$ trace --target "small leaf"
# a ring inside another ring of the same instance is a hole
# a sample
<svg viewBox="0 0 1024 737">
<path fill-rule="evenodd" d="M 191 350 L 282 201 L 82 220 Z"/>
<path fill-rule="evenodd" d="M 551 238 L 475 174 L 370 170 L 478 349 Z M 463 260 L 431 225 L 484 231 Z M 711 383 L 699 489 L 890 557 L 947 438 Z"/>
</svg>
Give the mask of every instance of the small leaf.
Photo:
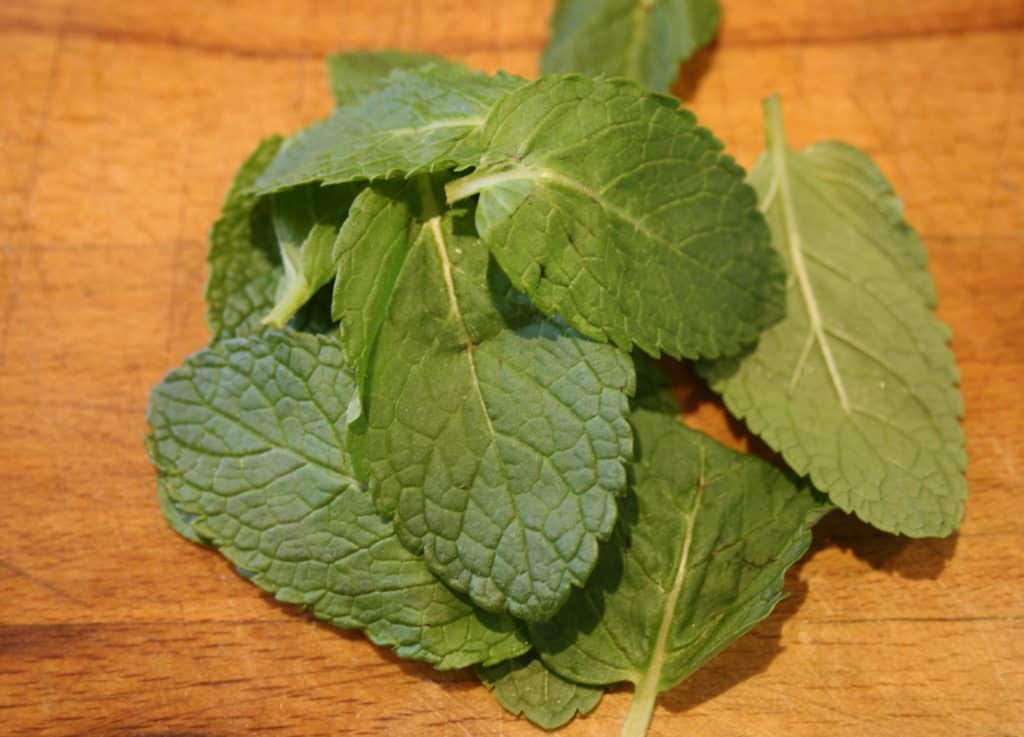
<svg viewBox="0 0 1024 737">
<path fill-rule="evenodd" d="M 332 252 L 339 229 L 353 200 L 360 188 L 352 184 L 323 187 L 314 184 L 289 189 L 272 196 L 273 224 L 278 243 L 283 272 L 276 293 L 274 306 L 262 322 L 281 328 L 333 277 L 336 270 Z"/>
<path fill-rule="evenodd" d="M 623 736 L 645 734 L 658 693 L 675 685 L 769 614 L 781 597 L 785 570 L 803 555 L 811 540 L 810 527 L 828 507 L 817 500 L 808 485 L 756 458 L 729 449 L 660 412 L 637 410 L 632 415 L 638 446 L 633 493 L 620 503 L 620 517 L 614 537 L 603 547 L 599 563 L 586 587 L 576 592 L 551 621 L 530 626 L 530 638 L 546 665 L 564 678 L 596 686 L 628 681 L 637 686 Z"/>
<path fill-rule="evenodd" d="M 458 668 L 478 662 L 494 663 L 523 653 L 527 648 L 510 617 L 479 612 L 433 577 L 424 563 L 403 548 L 390 525 L 377 515 L 372 498 L 353 481 L 349 457 L 340 435 L 354 397 L 354 382 L 336 339 L 289 332 L 266 331 L 258 337 L 225 341 L 188 359 L 184 367 L 171 372 L 153 391 L 148 418 L 153 432 L 147 447 L 161 475 L 160 484 L 177 510 L 189 516 L 192 527 L 258 586 L 281 600 L 310 608 L 314 615 L 341 627 L 364 629 L 373 642 L 394 647 L 399 656 L 426 661 L 440 668 Z"/>
<path fill-rule="evenodd" d="M 613 342 L 626 351 L 635 345 L 656 358 L 663 351 L 675 357 L 716 357 L 735 353 L 783 315 L 783 274 L 752 190 L 743 182 L 743 172 L 722 150 L 722 145 L 673 99 L 651 94 L 628 80 L 591 80 L 576 76 L 555 75 L 538 80 L 508 95 L 491 110 L 480 136 L 484 152 L 477 172 L 447 185 L 449 202 L 480 192 L 476 216 L 477 231 L 517 289 L 524 291 L 544 314 L 559 314 L 584 335 Z"/>
<path fill-rule="evenodd" d="M 318 181 L 327 184 L 411 176 L 418 173 L 435 172 L 475 164 L 479 157 L 479 148 L 474 142 L 488 110 L 500 98 L 523 83 L 519 78 L 501 74 L 493 78 L 481 73 L 451 74 L 434 67 L 395 70 L 388 78 L 388 85 L 365 95 L 351 105 L 337 108 L 329 118 L 315 124 L 291 137 L 267 170 L 254 185 L 255 192 L 267 193 L 306 183 Z"/>
<path fill-rule="evenodd" d="M 581 685 L 565 680 L 547 668 L 534 652 L 492 666 L 475 666 L 474 670 L 483 683 L 492 690 L 502 707 L 515 716 L 521 715 L 542 728 L 552 730 L 563 726 L 576 717 L 591 712 L 601 700 L 605 689 Z"/>
<path fill-rule="evenodd" d="M 272 137 L 262 142 L 239 169 L 227 195 L 220 217 L 210 231 L 209 272 L 205 293 L 207 303 L 206 320 L 212 334 L 211 343 L 234 337 L 252 334 L 260 330 L 262 319 L 273 305 L 280 276 L 279 257 L 271 223 L 269 204 L 250 192 L 251 186 L 274 158 L 283 141 L 281 137 Z"/>
<path fill-rule="evenodd" d="M 330 55 L 326 61 L 329 81 L 337 106 L 354 104 L 366 95 L 386 85 L 389 76 L 395 69 L 414 69 L 432 65 L 447 74 L 470 74 L 469 70 L 464 66 L 437 56 L 392 50 L 370 52 L 355 52 Z"/>
<path fill-rule="evenodd" d="M 716 0 L 559 0 L 551 19 L 551 39 L 541 62 L 542 73 L 579 72 L 591 76 L 605 75 L 629 77 L 658 92 L 666 92 L 677 77 L 679 64 L 713 39 L 721 11 Z"/>
<path fill-rule="evenodd" d="M 766 101 L 768 151 L 751 173 L 779 249 L 790 269 L 788 318 L 765 333 L 757 347 L 745 356 L 701 366 L 701 372 L 724 398 L 726 405 L 799 473 L 805 474 L 841 508 L 884 530 L 915 537 L 947 535 L 960 525 L 966 496 L 964 436 L 959 421 L 963 411 L 955 359 L 949 347 L 950 331 L 930 311 L 936 298 L 921 240 L 903 218 L 902 206 L 882 174 L 865 154 L 845 144 L 829 142 L 796 152 L 787 148 L 778 98 Z"/>
<path fill-rule="evenodd" d="M 354 456 L 373 480 L 382 511 L 394 515 L 398 533 L 409 549 L 422 554 L 436 575 L 483 607 L 533 621 L 550 616 L 589 575 L 597 556 L 597 543 L 610 534 L 615 518 L 615 495 L 624 489 L 633 439 L 626 417 L 635 379 L 628 357 L 609 346 L 587 340 L 558 321 L 544 318 L 512 291 L 472 231 L 471 209 L 440 210 L 438 184 L 423 177 L 410 184 L 371 185 L 357 200 L 340 234 L 336 254 L 339 263 L 334 310 L 345 326 L 343 343 L 359 378 L 365 415 L 348 430 Z"/>
</svg>

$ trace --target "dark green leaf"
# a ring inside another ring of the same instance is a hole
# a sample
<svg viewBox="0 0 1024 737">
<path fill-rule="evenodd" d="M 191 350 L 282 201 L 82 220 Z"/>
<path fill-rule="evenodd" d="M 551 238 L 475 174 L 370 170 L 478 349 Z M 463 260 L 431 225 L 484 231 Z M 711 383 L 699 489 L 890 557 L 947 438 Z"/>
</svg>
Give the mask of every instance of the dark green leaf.
<svg viewBox="0 0 1024 737">
<path fill-rule="evenodd" d="M 628 80 L 596 80 L 554 74 L 509 94 L 492 109 L 480 136 L 484 152 L 478 171 L 447 186 L 450 202 L 480 192 L 476 216 L 478 232 L 516 288 L 524 291 L 543 313 L 559 314 L 584 335 L 611 341 L 626 351 L 635 345 L 654 356 L 715 357 L 732 354 L 754 341 L 762 329 L 781 318 L 784 310 L 784 276 L 752 190 L 743 182 L 743 172 L 722 150 L 722 146 L 671 98 L 653 95 Z"/>
<path fill-rule="evenodd" d="M 612 540 L 604 546 L 597 567 L 586 587 L 574 593 L 565 607 L 548 622 L 530 626 L 531 639 L 547 666 L 567 679 L 596 686 L 628 681 L 637 687 L 623 736 L 644 735 L 659 691 L 671 688 L 769 614 L 781 597 L 785 570 L 803 555 L 811 540 L 810 527 L 826 509 L 806 485 L 758 459 L 731 450 L 663 413 L 640 409 L 632 415 L 639 453 L 634 468 L 634 492 L 620 504 L 620 519 Z"/>
<path fill-rule="evenodd" d="M 427 661 L 441 668 L 456 668 L 479 662 L 494 663 L 522 653 L 527 648 L 510 617 L 479 612 L 433 577 L 423 561 L 407 552 L 395 535 L 392 525 L 378 517 L 372 498 L 353 481 L 349 458 L 341 437 L 353 404 L 355 385 L 336 339 L 290 332 L 266 331 L 257 337 L 227 340 L 192 357 L 153 390 L 148 420 L 154 432 L 147 446 L 161 475 L 160 485 L 199 536 L 209 541 L 255 584 L 287 602 L 309 607 L 314 615 L 338 626 L 364 629 L 373 642 L 394 647 L 400 656 Z"/>
<path fill-rule="evenodd" d="M 399 535 L 410 549 L 422 553 L 437 575 L 484 607 L 534 621 L 551 615 L 588 576 L 597 557 L 597 542 L 612 532 L 616 495 L 626 486 L 625 464 L 631 454 L 631 434 L 625 414 L 635 385 L 629 357 L 605 345 L 586 340 L 559 322 L 541 317 L 493 270 L 465 209 L 440 211 L 432 182 L 423 177 L 406 185 L 375 185 L 359 196 L 338 239 L 335 313 L 344 323 L 343 341 L 360 380 L 365 416 L 349 430 L 354 457 L 365 460 L 384 511 L 394 514 Z"/>
</svg>

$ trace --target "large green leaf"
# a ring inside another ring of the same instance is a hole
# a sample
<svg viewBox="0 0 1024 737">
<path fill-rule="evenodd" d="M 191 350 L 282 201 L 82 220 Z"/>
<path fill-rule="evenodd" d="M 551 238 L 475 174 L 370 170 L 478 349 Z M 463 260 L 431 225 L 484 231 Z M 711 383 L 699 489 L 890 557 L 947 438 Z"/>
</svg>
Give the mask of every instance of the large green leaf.
<svg viewBox="0 0 1024 737">
<path fill-rule="evenodd" d="M 395 69 L 413 69 L 432 65 L 447 74 L 468 74 L 470 70 L 462 65 L 437 56 L 393 50 L 342 53 L 328 56 L 326 62 L 331 89 L 337 105 L 352 105 L 364 96 L 386 85 L 389 76 Z"/>
<path fill-rule="evenodd" d="M 572 681 L 596 685 L 628 681 L 637 686 L 623 736 L 644 735 L 658 693 L 675 685 L 766 616 L 782 596 L 784 571 L 804 554 L 811 540 L 810 528 L 826 508 L 805 484 L 756 458 L 729 449 L 660 412 L 637 410 L 632 416 L 639 452 L 634 468 L 634 492 L 620 504 L 620 518 L 614 537 L 603 547 L 599 563 L 586 587 L 576 592 L 551 621 L 530 626 L 530 638 L 548 667 Z"/>
<path fill-rule="evenodd" d="M 343 340 L 360 382 L 365 414 L 349 431 L 354 456 L 374 480 L 382 510 L 394 514 L 399 536 L 410 549 L 422 554 L 436 574 L 485 608 L 532 620 L 548 618 L 589 575 L 597 556 L 597 542 L 609 536 L 615 520 L 615 495 L 623 490 L 633 440 L 626 416 L 635 381 L 629 357 L 610 346 L 589 341 L 557 321 L 545 319 L 509 288 L 501 273 L 491 269 L 489 255 L 472 232 L 471 211 L 439 209 L 437 184 L 424 177 L 405 185 L 374 185 L 358 197 L 338 239 L 335 311 L 345 326 Z"/>
<path fill-rule="evenodd" d="M 752 190 L 743 182 L 743 172 L 722 150 L 722 145 L 671 98 L 651 94 L 629 80 L 592 80 L 573 75 L 555 75 L 541 79 L 505 97 L 491 110 L 481 135 L 484 152 L 477 172 L 447 185 L 450 202 L 480 192 L 476 223 L 481 237 L 511 279 L 545 314 L 560 314 L 581 333 L 630 349 L 634 344 L 655 357 L 663 351 L 675 357 L 716 357 L 732 354 L 754 341 L 762 328 L 782 318 L 784 306 L 783 274 Z"/>
<path fill-rule="evenodd" d="M 341 438 L 356 390 L 336 339 L 290 332 L 266 331 L 253 338 L 227 340 L 190 358 L 153 390 L 148 418 L 153 432 L 147 444 L 160 476 L 160 487 L 202 541 L 211 543 L 256 584 L 281 600 L 309 607 L 314 615 L 341 627 L 362 628 L 375 643 L 393 646 L 399 655 L 432 663 L 441 668 L 456 668 L 479 662 L 499 662 L 527 649 L 510 617 L 480 612 L 433 577 L 425 564 L 400 545 L 391 524 L 378 517 L 372 498 L 352 480 L 349 457 Z"/>
<path fill-rule="evenodd" d="M 491 666 L 475 666 L 474 670 L 483 683 L 494 692 L 500 704 L 513 715 L 521 715 L 541 727 L 549 730 L 561 727 L 577 716 L 587 714 L 596 707 L 604 693 L 603 688 L 582 685 L 565 680 L 547 668 L 534 652 Z"/>
<path fill-rule="evenodd" d="M 629 77 L 658 92 L 666 92 L 677 77 L 679 64 L 689 58 L 695 51 L 711 42 L 718 24 L 720 12 L 717 0 L 559 0 L 551 19 L 551 39 L 542 59 L 541 68 L 544 73 L 578 72 L 593 76 L 601 74 Z"/>
<path fill-rule="evenodd" d="M 209 272 L 205 293 L 207 303 L 206 320 L 212 334 L 211 343 L 238 336 L 248 335 L 260 330 L 262 320 L 274 304 L 281 272 L 278 251 L 271 223 L 270 205 L 248 190 L 275 157 L 283 141 L 280 137 L 272 137 L 262 142 L 241 166 L 227 194 L 220 217 L 210 231 Z"/>
<path fill-rule="evenodd" d="M 768 151 L 751 173 L 779 249 L 790 269 L 788 318 L 765 333 L 756 349 L 743 357 L 703 366 L 701 371 L 722 395 L 728 407 L 798 472 L 806 475 L 839 506 L 883 530 L 914 536 L 946 535 L 959 526 L 966 496 L 964 436 L 958 419 L 963 411 L 954 356 L 948 346 L 951 331 L 933 316 L 934 293 L 921 240 L 903 218 L 902 206 L 885 178 L 866 154 L 841 143 L 825 143 L 797 152 L 787 148 L 777 97 L 766 102 Z"/>
<path fill-rule="evenodd" d="M 292 136 L 254 186 L 255 191 L 265 193 L 281 190 L 300 184 L 318 181 L 326 184 L 411 176 L 417 173 L 443 171 L 450 168 L 476 164 L 480 150 L 474 142 L 488 111 L 497 100 L 523 83 L 521 79 L 501 73 L 493 78 L 481 73 L 449 73 L 443 68 L 429 67 L 395 70 L 388 78 L 387 85 L 360 97 L 354 104 L 336 108 L 330 117 Z"/>
</svg>

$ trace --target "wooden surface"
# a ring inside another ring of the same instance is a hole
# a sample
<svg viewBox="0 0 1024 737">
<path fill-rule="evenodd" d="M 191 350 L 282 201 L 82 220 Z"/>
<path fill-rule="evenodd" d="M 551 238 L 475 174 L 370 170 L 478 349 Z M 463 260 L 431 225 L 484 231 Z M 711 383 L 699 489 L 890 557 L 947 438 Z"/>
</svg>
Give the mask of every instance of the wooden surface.
<svg viewBox="0 0 1024 737">
<path fill-rule="evenodd" d="M 185 543 L 165 528 L 155 504 L 154 479 L 142 447 L 148 388 L 207 340 L 202 315 L 205 237 L 233 170 L 260 137 L 290 131 L 330 109 L 320 57 L 336 49 L 395 47 L 446 54 L 482 68 L 533 75 L 545 37 L 550 0 L 269 0 L 262 2 L 3 0 L 0 7 L 0 714 L 0 733 L 18 735 L 313 736 L 534 735 L 540 731 L 505 714 L 467 672 L 443 673 L 400 661 L 354 634 L 337 633 L 259 594 L 217 556 Z M 954 326 L 968 414 L 970 500 L 963 530 L 951 539 L 910 542 L 885 536 L 841 515 L 824 522 L 811 555 L 786 580 L 791 595 L 771 618 L 683 685 L 661 696 L 651 734 L 711 737 L 1019 737 L 1024 734 L 1024 537 L 1021 532 L 1024 430 L 1024 3 L 1019 0 L 732 0 L 716 47 L 697 64 L 705 73 L 677 90 L 748 167 L 761 149 L 760 98 L 781 91 L 792 141 L 801 145 L 832 136 L 868 149 L 892 180 L 929 247 L 941 297 L 940 315 Z M 630 694 L 621 688 L 565 735 L 616 736 Z M 742 444 L 747 442 L 706 395 L 683 384 L 692 422 Z"/>
</svg>

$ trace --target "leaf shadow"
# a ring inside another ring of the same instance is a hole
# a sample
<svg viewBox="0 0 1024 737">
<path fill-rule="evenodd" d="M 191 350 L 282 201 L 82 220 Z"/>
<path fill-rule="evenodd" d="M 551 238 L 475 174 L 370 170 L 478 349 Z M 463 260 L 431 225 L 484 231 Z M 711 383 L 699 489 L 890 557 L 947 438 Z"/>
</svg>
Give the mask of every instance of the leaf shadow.
<svg viewBox="0 0 1024 737">
<path fill-rule="evenodd" d="M 887 533 L 877 529 L 850 514 L 837 510 L 824 518 L 815 529 L 816 547 L 823 549 L 831 546 L 850 553 L 876 571 L 892 574 L 911 580 L 934 579 L 941 575 L 946 565 L 954 557 L 959 538 L 959 532 L 944 538 L 926 538 L 916 539 Z M 816 552 L 813 547 L 810 555 Z"/>
<path fill-rule="evenodd" d="M 718 41 L 716 36 L 712 43 L 700 49 L 680 66 L 679 76 L 673 84 L 669 92 L 683 103 L 690 102 L 696 95 L 702 83 L 718 52 Z"/>
</svg>

